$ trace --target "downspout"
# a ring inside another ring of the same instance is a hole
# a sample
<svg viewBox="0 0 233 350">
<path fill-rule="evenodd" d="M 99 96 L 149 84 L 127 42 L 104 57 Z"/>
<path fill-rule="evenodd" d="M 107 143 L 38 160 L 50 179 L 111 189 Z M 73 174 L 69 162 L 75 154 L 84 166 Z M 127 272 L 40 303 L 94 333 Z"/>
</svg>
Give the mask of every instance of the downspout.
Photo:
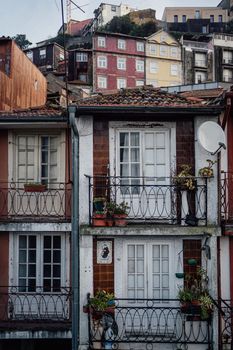
<svg viewBox="0 0 233 350">
<path fill-rule="evenodd" d="M 71 254 L 72 261 L 71 263 L 72 269 L 71 273 L 72 285 L 72 350 L 77 350 L 79 346 L 79 339 L 80 319 L 79 315 L 80 311 L 80 299 L 79 268 L 80 264 L 79 263 L 80 258 L 79 245 L 79 135 L 77 127 L 75 120 L 76 110 L 76 106 L 70 106 L 69 109 L 69 122 L 71 127 L 72 147 L 72 219 L 71 223 L 72 227 L 71 238 L 71 247 L 72 245 Z"/>
</svg>

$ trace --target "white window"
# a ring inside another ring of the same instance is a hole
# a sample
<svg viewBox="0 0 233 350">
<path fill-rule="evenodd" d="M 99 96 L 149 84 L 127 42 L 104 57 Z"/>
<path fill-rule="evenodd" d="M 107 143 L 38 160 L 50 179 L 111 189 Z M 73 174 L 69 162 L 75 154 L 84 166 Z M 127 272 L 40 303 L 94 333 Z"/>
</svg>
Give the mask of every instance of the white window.
<svg viewBox="0 0 233 350">
<path fill-rule="evenodd" d="M 207 57 L 206 53 L 197 53 L 196 51 L 195 56 L 195 66 L 200 67 L 206 67 L 207 61 Z"/>
<path fill-rule="evenodd" d="M 200 19 L 200 17 L 201 19 L 200 10 L 195 10 L 195 19 Z"/>
<path fill-rule="evenodd" d="M 160 56 L 167 56 L 168 54 L 168 47 L 164 45 L 160 45 Z"/>
<path fill-rule="evenodd" d="M 117 89 L 126 88 L 126 79 L 122 78 L 117 78 Z"/>
<path fill-rule="evenodd" d="M 171 47 L 170 52 L 171 57 L 177 58 L 178 54 L 178 48 L 176 47 Z"/>
<path fill-rule="evenodd" d="M 139 87 L 140 86 L 144 86 L 144 80 L 136 80 L 136 86 Z"/>
<path fill-rule="evenodd" d="M 76 55 L 76 62 L 88 62 L 88 57 L 87 53 L 81 52 L 77 52 Z"/>
<path fill-rule="evenodd" d="M 59 136 L 33 135 L 18 135 L 16 138 L 17 157 L 16 160 L 16 175 L 17 181 L 24 183 L 29 182 L 53 183 L 58 181 L 59 166 L 58 161 L 59 140 Z"/>
<path fill-rule="evenodd" d="M 45 59 L 46 57 L 46 48 L 42 48 L 40 49 L 39 50 L 39 55 L 40 59 Z"/>
<path fill-rule="evenodd" d="M 206 72 L 201 72 L 202 71 L 198 72 L 195 72 L 195 83 L 198 84 L 205 82 L 206 82 L 207 78 L 207 76 Z"/>
<path fill-rule="evenodd" d="M 144 43 L 142 42 L 138 42 L 136 43 L 137 51 L 144 52 Z"/>
<path fill-rule="evenodd" d="M 182 23 L 186 23 L 187 20 L 186 15 L 182 15 Z"/>
<path fill-rule="evenodd" d="M 165 244 L 152 242 L 148 243 L 140 242 L 135 243 L 128 243 L 126 246 L 127 266 L 126 264 L 127 274 L 126 282 L 127 281 L 126 289 L 127 298 L 138 299 L 145 299 L 149 298 L 156 299 L 168 299 L 171 295 L 170 287 L 171 275 L 171 260 L 170 253 L 171 255 L 169 244 Z"/>
<path fill-rule="evenodd" d="M 149 50 L 150 54 L 156 54 L 157 50 L 157 48 L 156 44 L 150 44 L 149 46 Z"/>
<path fill-rule="evenodd" d="M 126 48 L 126 41 L 122 39 L 118 39 L 118 49 L 125 50 Z"/>
<path fill-rule="evenodd" d="M 144 72 L 144 61 L 142 60 L 136 60 L 136 71 L 139 72 Z"/>
<path fill-rule="evenodd" d="M 173 76 L 177 76 L 178 74 L 178 65 L 174 64 L 171 64 L 171 75 Z"/>
<path fill-rule="evenodd" d="M 158 66 L 157 62 L 150 62 L 149 66 L 150 72 L 151 73 L 157 73 L 158 71 Z"/>
<path fill-rule="evenodd" d="M 107 87 L 107 77 L 102 76 L 98 76 L 97 79 L 97 84 L 98 88 L 101 88 L 106 89 Z"/>
<path fill-rule="evenodd" d="M 10 234 L 10 256 L 12 264 L 10 266 L 10 279 L 11 283 L 22 295 L 19 294 L 16 299 L 11 299 L 14 309 L 14 315 L 19 316 L 24 316 L 28 314 L 40 319 L 42 315 L 60 317 L 65 318 L 69 317 L 69 301 L 64 293 L 69 284 L 69 236 L 65 233 L 43 233 L 38 234 L 34 233 L 24 233 Z"/>
<path fill-rule="evenodd" d="M 233 82 L 233 71 L 229 69 L 224 69 L 223 72 L 223 81 L 228 82 Z"/>
<path fill-rule="evenodd" d="M 106 38 L 104 37 L 98 37 L 98 47 L 105 47 L 106 45 Z"/>
<path fill-rule="evenodd" d="M 205 25 L 203 26 L 202 27 L 202 33 L 204 34 L 208 33 L 208 27 L 209 26 Z"/>
<path fill-rule="evenodd" d="M 223 63 L 232 64 L 233 62 L 233 51 L 228 51 L 224 50 L 223 53 Z"/>
<path fill-rule="evenodd" d="M 98 56 L 97 61 L 97 67 L 100 68 L 107 68 L 107 57 L 105 56 Z"/>
<path fill-rule="evenodd" d="M 126 58 L 118 57 L 117 58 L 117 68 L 121 70 L 126 70 Z"/>
<path fill-rule="evenodd" d="M 26 54 L 29 59 L 33 62 L 33 51 L 28 51 Z"/>
</svg>

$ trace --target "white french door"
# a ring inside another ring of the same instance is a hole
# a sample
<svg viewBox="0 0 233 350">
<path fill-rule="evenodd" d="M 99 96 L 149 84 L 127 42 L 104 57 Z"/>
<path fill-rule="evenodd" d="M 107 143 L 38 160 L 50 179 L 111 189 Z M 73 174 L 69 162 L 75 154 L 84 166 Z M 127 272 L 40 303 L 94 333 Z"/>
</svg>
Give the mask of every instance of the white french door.
<svg viewBox="0 0 233 350">
<path fill-rule="evenodd" d="M 27 316 L 37 318 L 45 318 L 56 316 L 60 316 L 65 317 L 64 312 L 68 312 L 69 308 L 67 297 L 64 293 L 64 287 L 68 285 L 69 279 L 67 272 L 68 257 L 67 256 L 67 241 L 66 234 L 44 234 L 14 234 L 12 239 L 13 243 L 13 263 L 11 267 L 12 281 L 11 285 L 16 286 L 13 290 L 17 292 L 11 299 L 13 303 L 12 307 L 15 317 L 23 317 Z"/>
<path fill-rule="evenodd" d="M 130 208 L 129 217 L 153 218 L 157 217 L 160 218 L 167 217 L 167 214 L 171 212 L 171 208 L 170 192 L 168 186 L 170 182 L 170 140 L 169 136 L 170 134 L 168 129 L 159 129 L 157 130 L 145 130 L 141 131 L 135 130 L 122 130 L 118 132 L 118 139 L 116 160 L 117 158 L 116 175 L 120 176 L 120 182 L 121 186 L 117 200 L 120 201 L 125 201 L 130 203 Z"/>
</svg>

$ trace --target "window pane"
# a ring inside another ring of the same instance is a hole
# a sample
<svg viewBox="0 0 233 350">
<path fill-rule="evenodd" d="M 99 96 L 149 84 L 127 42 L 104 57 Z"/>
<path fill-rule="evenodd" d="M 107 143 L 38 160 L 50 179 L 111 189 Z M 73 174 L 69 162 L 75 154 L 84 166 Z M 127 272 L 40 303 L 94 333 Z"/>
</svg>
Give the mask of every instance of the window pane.
<svg viewBox="0 0 233 350">
<path fill-rule="evenodd" d="M 36 280 L 34 279 L 29 279 L 28 282 L 28 291 L 30 292 L 34 292 L 36 289 Z"/>
<path fill-rule="evenodd" d="M 130 273 L 134 273 L 135 271 L 135 264 L 134 260 L 129 260 L 128 263 L 128 272 Z"/>
<path fill-rule="evenodd" d="M 44 270 L 43 268 L 44 272 L 44 277 L 51 277 L 51 265 L 46 264 L 45 266 L 44 264 Z"/>
<path fill-rule="evenodd" d="M 53 262 L 56 263 L 60 263 L 61 261 L 61 252 L 59 251 L 54 251 L 53 256 Z"/>
<path fill-rule="evenodd" d="M 130 258 L 134 258 L 135 256 L 135 246 L 133 245 L 129 245 L 128 248 L 128 257 Z"/>
<path fill-rule="evenodd" d="M 20 278 L 19 281 L 19 292 L 25 292 L 26 290 L 26 279 L 24 279 Z"/>
<path fill-rule="evenodd" d="M 48 166 L 46 165 L 42 165 L 41 168 L 41 175 L 44 179 L 46 177 L 47 179 L 48 175 Z"/>
<path fill-rule="evenodd" d="M 28 269 L 28 276 L 31 277 L 35 277 L 36 275 L 36 265 L 34 264 L 29 264 Z"/>
<path fill-rule="evenodd" d="M 29 250 L 28 257 L 28 261 L 29 263 L 33 263 L 34 262 L 35 264 L 36 260 L 36 250 Z"/>
<path fill-rule="evenodd" d="M 120 144 L 121 148 L 123 146 L 129 146 L 129 134 L 127 133 L 120 133 Z"/>
<path fill-rule="evenodd" d="M 53 277 L 60 277 L 60 265 L 54 265 L 53 268 Z"/>
<path fill-rule="evenodd" d="M 55 249 L 59 248 L 60 250 L 61 244 L 61 240 L 60 236 L 55 236 L 53 240 L 53 244 L 54 248 L 57 248 Z"/>
<path fill-rule="evenodd" d="M 124 148 L 122 149 L 120 149 L 120 162 L 129 162 L 129 150 Z"/>
<path fill-rule="evenodd" d="M 53 279 L 53 291 L 56 292 L 60 291 L 60 280 L 58 279 Z"/>
<path fill-rule="evenodd" d="M 120 176 L 129 176 L 129 166 L 126 164 L 122 164 L 120 167 Z"/>
<path fill-rule="evenodd" d="M 29 236 L 29 248 L 36 248 L 36 236 Z"/>
<path fill-rule="evenodd" d="M 45 250 L 44 253 L 44 262 L 46 263 L 50 263 L 51 261 L 51 251 L 49 250 Z"/>
<path fill-rule="evenodd" d="M 26 244 L 27 240 L 26 242 L 26 236 L 20 236 L 19 239 L 19 248 L 26 248 Z"/>
<path fill-rule="evenodd" d="M 140 169 L 139 164 L 132 164 L 131 167 L 131 176 L 137 177 L 140 176 Z"/>
<path fill-rule="evenodd" d="M 42 151 L 42 163 L 48 163 L 48 152 L 46 151 Z"/>
<path fill-rule="evenodd" d="M 48 248 L 46 249 L 51 248 L 51 237 L 49 236 L 45 236 L 44 239 L 44 248 Z"/>
<path fill-rule="evenodd" d="M 139 153 L 140 155 L 139 151 L 139 148 L 131 148 L 131 162 L 139 162 Z"/>
<path fill-rule="evenodd" d="M 26 273 L 27 269 L 26 268 L 26 264 L 20 264 L 19 267 L 19 276 L 22 277 L 26 277 Z"/>
<path fill-rule="evenodd" d="M 139 146 L 139 134 L 138 132 L 134 133 L 136 132 L 132 132 L 131 135 L 131 146 Z"/>
<path fill-rule="evenodd" d="M 44 292 L 50 292 L 51 290 L 51 280 L 49 279 L 45 279 L 43 280 Z"/>
<path fill-rule="evenodd" d="M 26 250 L 20 250 L 19 253 L 19 263 L 26 263 Z"/>
</svg>

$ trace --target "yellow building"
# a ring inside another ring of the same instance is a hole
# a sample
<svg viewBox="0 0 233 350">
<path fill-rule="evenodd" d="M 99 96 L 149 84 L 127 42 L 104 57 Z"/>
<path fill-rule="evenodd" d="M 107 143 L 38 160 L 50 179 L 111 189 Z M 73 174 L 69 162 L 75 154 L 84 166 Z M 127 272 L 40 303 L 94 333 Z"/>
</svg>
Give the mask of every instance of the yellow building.
<svg viewBox="0 0 233 350">
<path fill-rule="evenodd" d="M 161 29 L 161 30 L 153 34 L 147 38 L 146 45 L 146 84 L 155 86 L 153 87 L 181 85 L 182 83 L 182 65 L 181 50 L 181 46 L 178 41 L 173 38 L 170 34 Z"/>
</svg>

